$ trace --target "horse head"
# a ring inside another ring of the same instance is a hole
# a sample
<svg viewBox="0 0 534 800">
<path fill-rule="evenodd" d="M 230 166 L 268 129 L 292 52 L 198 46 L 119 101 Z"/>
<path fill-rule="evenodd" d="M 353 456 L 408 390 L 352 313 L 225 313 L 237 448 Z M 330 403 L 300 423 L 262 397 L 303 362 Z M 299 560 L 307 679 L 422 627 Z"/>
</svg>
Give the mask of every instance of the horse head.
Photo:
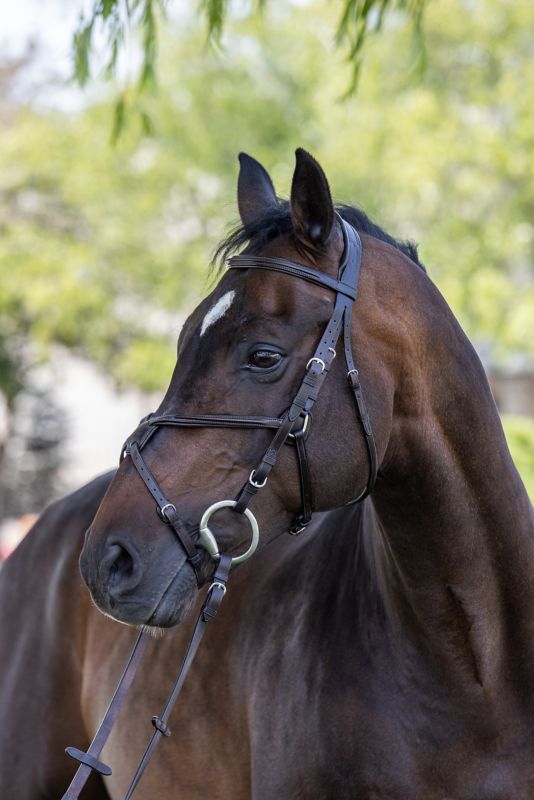
<svg viewBox="0 0 534 800">
<path fill-rule="evenodd" d="M 339 507 L 362 496 L 377 465 L 370 463 L 369 425 L 377 464 L 383 460 L 388 444 L 393 415 L 395 350 L 388 335 L 392 327 L 384 297 L 392 290 L 387 264 L 390 247 L 364 235 L 361 274 L 353 314 L 349 288 L 335 290 L 340 264 L 348 247 L 346 225 L 335 211 L 324 171 L 308 153 L 298 150 L 289 203 L 278 200 L 269 175 L 257 161 L 242 153 L 238 185 L 238 203 L 242 227 L 219 248 L 223 256 L 239 248 L 255 265 L 270 264 L 271 268 L 247 268 L 248 262 L 237 260 L 238 269 L 226 269 L 214 291 L 191 313 L 179 337 L 177 363 L 161 406 L 128 442 L 125 455 L 86 537 L 80 563 L 83 576 L 99 609 L 124 623 L 168 627 L 182 620 L 192 605 L 199 588 L 211 578 L 215 562 L 205 548 L 199 548 L 198 529 L 203 513 L 217 501 L 241 498 L 241 509 L 249 503 L 261 530 L 260 548 L 290 528 L 305 504 L 318 511 Z M 249 546 L 250 532 L 246 518 L 229 505 L 212 516 L 208 534 L 221 552 L 236 556 Z M 330 334 L 338 303 L 349 309 L 324 358 L 312 358 Z M 311 387 L 301 414 L 290 425 L 285 421 L 306 376 Z M 270 442 L 284 423 L 289 433 L 269 463 Z M 276 265 L 285 262 L 308 271 L 303 281 L 290 267 L 276 271 Z M 348 349 L 354 351 L 357 367 L 347 381 Z M 230 425 L 230 416 L 255 420 L 248 425 Z M 367 403 L 363 408 L 353 398 L 363 389 Z M 305 440 L 305 450 L 295 445 L 296 434 Z M 194 559 L 186 550 L 193 541 Z M 212 423 L 201 424 L 200 414 Z"/>
</svg>

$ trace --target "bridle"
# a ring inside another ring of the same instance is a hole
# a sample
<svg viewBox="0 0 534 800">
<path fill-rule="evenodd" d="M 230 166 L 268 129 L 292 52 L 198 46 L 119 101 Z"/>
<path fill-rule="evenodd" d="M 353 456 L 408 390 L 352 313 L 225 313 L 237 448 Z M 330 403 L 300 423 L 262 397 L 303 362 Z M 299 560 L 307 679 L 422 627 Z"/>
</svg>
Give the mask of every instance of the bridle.
<svg viewBox="0 0 534 800">
<path fill-rule="evenodd" d="M 310 430 L 312 409 L 336 356 L 336 347 L 342 333 L 348 383 L 354 398 L 368 454 L 369 469 L 366 487 L 351 503 L 361 502 L 373 489 L 377 475 L 377 456 L 375 440 L 352 351 L 351 338 L 352 307 L 357 294 L 362 252 L 361 241 L 355 229 L 337 214 L 345 242 L 336 280 L 308 266 L 281 258 L 257 256 L 244 253 L 230 258 L 227 263 L 228 269 L 264 269 L 298 278 L 334 291 L 336 295 L 333 311 L 313 355 L 307 363 L 304 377 L 288 410 L 280 417 L 205 414 L 191 415 L 150 415 L 144 419 L 123 446 L 121 461 L 128 456 L 156 503 L 157 514 L 174 530 L 201 587 L 200 566 L 203 560 L 202 547 L 216 562 L 215 571 L 173 690 L 161 715 L 151 718 L 155 730 L 124 800 L 131 797 L 159 739 L 170 734 L 167 719 L 184 681 L 208 622 L 213 619 L 226 592 L 226 584 L 232 564 L 242 562 L 251 556 L 259 542 L 258 524 L 249 507 L 252 500 L 265 485 L 284 445 L 293 443 L 296 451 L 301 491 L 301 510 L 294 520 L 289 533 L 299 535 L 310 523 L 314 507 L 312 486 L 306 449 L 306 440 Z M 221 500 L 211 505 L 203 514 L 197 532 L 189 531 L 178 515 L 176 507 L 165 495 L 144 460 L 141 451 L 161 427 L 256 429 L 275 430 L 269 446 L 234 500 Z M 68 747 L 66 752 L 81 763 L 62 800 L 76 800 L 92 770 L 105 775 L 111 774 L 111 768 L 101 762 L 98 758 L 135 674 L 149 635 L 143 631 L 138 637 L 128 663 L 100 726 L 87 752 Z M 234 557 L 219 552 L 218 543 L 207 525 L 211 516 L 222 508 L 230 508 L 248 519 L 252 532 L 251 542 L 246 552 Z"/>
<path fill-rule="evenodd" d="M 252 545 L 244 555 L 234 558 L 234 564 L 249 557 L 257 545 L 257 533 L 249 507 L 253 498 L 266 484 L 283 446 L 290 443 L 295 445 L 299 474 L 302 506 L 289 531 L 293 535 L 299 535 L 311 522 L 313 510 L 313 491 L 305 442 L 311 427 L 311 412 L 336 355 L 336 347 L 342 331 L 348 383 L 353 394 L 369 457 L 369 471 L 366 487 L 353 503 L 362 501 L 374 487 L 377 474 L 376 446 L 370 421 L 352 351 L 351 338 L 352 307 L 357 293 L 361 262 L 361 240 L 353 227 L 337 215 L 343 233 L 344 247 L 336 280 L 310 267 L 284 259 L 243 254 L 232 257 L 227 262 L 228 269 L 259 269 L 279 272 L 333 290 L 336 294 L 334 309 L 313 355 L 307 363 L 305 375 L 289 408 L 281 417 L 206 414 L 192 415 L 148 415 L 124 445 L 122 458 L 129 455 L 136 470 L 155 500 L 158 515 L 174 529 L 200 584 L 199 567 L 202 559 L 198 544 L 207 550 L 215 560 L 219 555 L 217 544 L 207 525 L 211 515 L 221 508 L 230 507 L 237 513 L 246 515 L 253 529 Z M 275 430 L 273 439 L 235 499 L 216 502 L 203 515 L 196 539 L 186 528 L 180 519 L 174 504 L 167 499 L 142 457 L 141 451 L 160 427 L 259 429 Z"/>
</svg>

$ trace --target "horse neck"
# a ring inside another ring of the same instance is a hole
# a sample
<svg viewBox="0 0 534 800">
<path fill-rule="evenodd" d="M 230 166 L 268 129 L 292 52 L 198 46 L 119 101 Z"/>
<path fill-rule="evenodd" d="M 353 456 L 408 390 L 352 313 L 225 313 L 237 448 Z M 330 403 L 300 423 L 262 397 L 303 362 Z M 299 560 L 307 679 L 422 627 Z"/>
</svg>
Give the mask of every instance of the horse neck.
<svg viewBox="0 0 534 800">
<path fill-rule="evenodd" d="M 517 677 L 517 671 L 534 657 L 534 545 L 531 504 L 510 455 L 489 386 L 479 359 L 441 297 L 434 297 L 421 336 L 418 358 L 403 366 L 404 379 L 394 410 L 392 432 L 381 471 L 383 476 L 372 496 L 384 545 L 377 551 L 389 615 L 411 641 L 423 642 L 463 678 L 473 678 L 486 689 L 497 688 L 507 671 Z"/>
</svg>

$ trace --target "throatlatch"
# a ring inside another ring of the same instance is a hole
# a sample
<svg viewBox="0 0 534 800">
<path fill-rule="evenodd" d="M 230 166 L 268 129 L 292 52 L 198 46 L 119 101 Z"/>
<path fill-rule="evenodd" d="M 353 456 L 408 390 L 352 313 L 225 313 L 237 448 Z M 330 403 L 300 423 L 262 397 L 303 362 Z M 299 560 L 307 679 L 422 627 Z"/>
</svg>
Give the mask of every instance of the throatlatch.
<svg viewBox="0 0 534 800">
<path fill-rule="evenodd" d="M 168 720 L 209 621 L 215 617 L 224 596 L 231 566 L 250 557 L 258 546 L 259 534 L 257 521 L 248 507 L 254 497 L 266 484 L 283 445 L 294 444 L 301 487 L 301 510 L 295 519 L 289 532 L 297 536 L 311 521 L 313 510 L 313 493 L 306 450 L 306 440 L 310 431 L 312 409 L 336 356 L 336 347 L 342 331 L 348 383 L 354 398 L 369 458 L 369 473 L 365 490 L 351 502 L 360 502 L 369 494 L 375 484 L 377 473 L 376 447 L 370 420 L 352 351 L 351 336 L 351 317 L 353 303 L 356 297 L 361 263 L 361 241 L 354 228 L 337 215 L 343 233 L 344 247 L 337 280 L 307 266 L 283 259 L 242 254 L 228 259 L 228 269 L 265 269 L 302 279 L 334 291 L 336 296 L 333 312 L 314 353 L 307 363 L 305 375 L 289 409 L 280 417 L 224 415 L 148 415 L 128 439 L 121 453 L 121 460 L 130 456 L 133 465 L 156 503 L 156 510 L 161 519 L 173 529 L 195 573 L 198 586 L 202 585 L 201 567 L 204 561 L 202 550 L 207 551 L 216 564 L 211 584 L 198 618 L 174 687 L 161 715 L 152 717 L 154 732 L 124 799 L 130 800 L 160 738 L 170 736 Z M 269 446 L 234 500 L 222 500 L 211 505 L 204 513 L 197 530 L 189 530 L 179 517 L 176 507 L 165 495 L 143 459 L 141 451 L 159 429 L 164 427 L 264 429 L 276 431 Z M 124 672 L 94 739 L 86 752 L 70 747 L 65 751 L 81 763 L 62 800 L 76 800 L 92 771 L 109 776 L 112 768 L 98 760 L 138 668 L 150 634 L 144 631 L 139 634 Z M 234 557 L 220 553 L 216 539 L 208 526 L 211 515 L 226 507 L 246 517 L 251 525 L 251 542 L 245 553 Z"/>
</svg>

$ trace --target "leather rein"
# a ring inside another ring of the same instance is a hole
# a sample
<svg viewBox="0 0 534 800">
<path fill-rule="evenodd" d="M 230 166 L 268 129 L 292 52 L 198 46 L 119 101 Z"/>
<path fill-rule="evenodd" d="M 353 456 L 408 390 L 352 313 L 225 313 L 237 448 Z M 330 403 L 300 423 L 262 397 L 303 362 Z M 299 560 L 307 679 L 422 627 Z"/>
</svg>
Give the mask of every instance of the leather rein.
<svg viewBox="0 0 534 800">
<path fill-rule="evenodd" d="M 348 384 L 353 395 L 369 458 L 369 472 L 365 489 L 352 503 L 361 502 L 371 491 L 377 478 L 377 457 L 375 440 L 351 346 L 351 325 L 352 307 L 357 295 L 362 249 L 360 237 L 352 226 L 336 214 L 342 229 L 344 244 L 337 280 L 305 265 L 279 258 L 240 254 L 227 260 L 228 269 L 264 269 L 292 276 L 329 289 L 336 293 L 334 309 L 313 355 L 308 361 L 304 377 L 288 410 L 279 417 L 204 414 L 194 415 L 150 415 L 144 419 L 123 446 L 121 461 L 128 456 L 156 503 L 157 513 L 174 531 L 195 573 L 198 586 L 202 585 L 200 566 L 204 559 L 202 551 L 206 549 L 216 564 L 211 584 L 198 618 L 174 687 L 161 715 L 152 717 L 154 732 L 124 799 L 130 799 L 161 736 L 169 736 L 168 717 L 182 686 L 207 625 L 215 616 L 226 591 L 226 585 L 231 567 L 251 556 L 259 542 L 258 523 L 248 504 L 266 484 L 283 445 L 294 444 L 298 464 L 301 494 L 301 511 L 297 514 L 289 531 L 293 535 L 299 535 L 310 523 L 314 507 L 312 486 L 305 443 L 311 427 L 311 411 L 336 356 L 336 347 L 342 334 Z M 176 507 L 165 495 L 143 459 L 141 451 L 160 427 L 259 429 L 274 430 L 274 435 L 267 449 L 234 500 L 222 500 L 211 505 L 204 514 L 196 532 L 189 530 L 179 517 Z M 129 660 L 101 724 L 87 752 L 69 747 L 66 752 L 81 763 L 62 800 L 76 800 L 92 771 L 110 776 L 111 768 L 98 759 L 134 677 L 150 635 L 145 629 L 139 634 Z M 219 510 L 227 507 L 247 517 L 253 534 L 247 551 L 234 557 L 219 552 L 216 540 L 208 526 L 209 518 Z"/>
</svg>

